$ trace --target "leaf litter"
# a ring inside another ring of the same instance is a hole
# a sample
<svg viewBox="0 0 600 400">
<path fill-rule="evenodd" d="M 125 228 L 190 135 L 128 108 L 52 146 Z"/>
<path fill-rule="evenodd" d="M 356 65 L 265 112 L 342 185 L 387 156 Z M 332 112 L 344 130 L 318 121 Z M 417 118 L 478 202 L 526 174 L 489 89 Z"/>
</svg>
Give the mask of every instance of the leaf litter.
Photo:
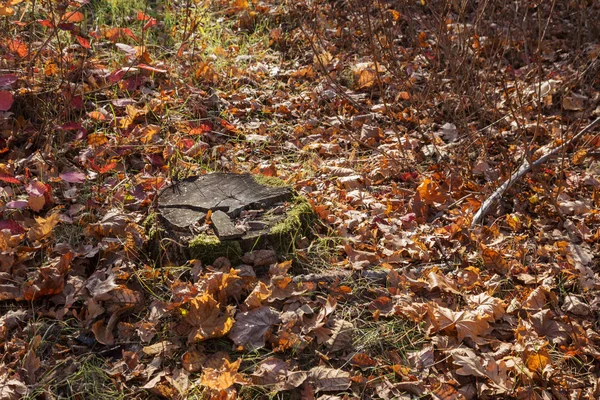
<svg viewBox="0 0 600 400">
<path fill-rule="evenodd" d="M 573 141 L 580 129 L 599 116 L 598 47 L 577 17 L 597 26 L 599 8 L 592 2 L 494 5 L 413 3 L 236 1 L 193 2 L 177 27 L 165 15 L 181 15 L 183 5 L 169 2 L 150 10 L 127 9 L 130 16 L 91 28 L 87 13 L 99 12 L 86 2 L 37 5 L 36 20 L 27 21 L 33 2 L 0 1 L 0 15 L 11 23 L 0 49 L 0 271 L 0 381 L 0 399 L 78 397 L 80 392 L 140 398 L 271 398 L 283 391 L 292 398 L 583 399 L 600 397 L 598 314 L 600 281 L 598 268 L 599 142 L 594 126 Z M 152 216 L 158 191 L 181 178 L 213 171 L 250 172 L 280 179 L 308 198 L 319 220 L 309 235 L 295 238 L 287 257 L 265 249 L 244 254 L 238 264 L 221 256 L 210 265 L 171 254 L 178 245 L 156 242 Z M 522 165 L 535 165 L 494 199 L 484 215 L 475 214 Z M 523 21 L 523 32 L 515 33 L 513 19 Z M 28 42 L 33 31 L 41 40 Z M 560 148 L 553 160 L 545 156 Z M 91 380 L 104 386 L 90 389 Z"/>
</svg>

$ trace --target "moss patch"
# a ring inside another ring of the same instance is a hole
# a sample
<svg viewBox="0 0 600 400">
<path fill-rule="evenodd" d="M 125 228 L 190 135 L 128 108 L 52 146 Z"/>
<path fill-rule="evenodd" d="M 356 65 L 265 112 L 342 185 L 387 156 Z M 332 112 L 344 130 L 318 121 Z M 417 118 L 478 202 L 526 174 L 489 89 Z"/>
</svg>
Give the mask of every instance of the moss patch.
<svg viewBox="0 0 600 400">
<path fill-rule="evenodd" d="M 204 234 L 199 234 L 189 241 L 189 250 L 191 257 L 201 260 L 204 264 L 209 264 L 221 256 L 226 257 L 233 263 L 239 262 L 243 253 L 239 242 L 235 241 L 221 241 L 217 236 Z"/>
<path fill-rule="evenodd" d="M 158 215 L 154 212 L 150 212 L 149 214 L 143 222 L 142 224 L 146 231 L 150 240 L 154 239 L 159 231 L 157 216 Z"/>
<path fill-rule="evenodd" d="M 274 246 L 278 252 L 288 253 L 293 249 L 294 243 L 297 237 L 305 233 L 315 217 L 312 207 L 308 201 L 302 197 L 296 197 L 294 206 L 289 210 L 285 219 L 275 225 L 271 229 L 270 235 Z"/>
<path fill-rule="evenodd" d="M 274 187 L 287 187 L 290 185 L 288 185 L 282 180 L 276 177 L 264 176 L 266 175 L 258 174 L 253 174 L 252 176 L 253 178 L 256 182 L 265 186 Z"/>
</svg>

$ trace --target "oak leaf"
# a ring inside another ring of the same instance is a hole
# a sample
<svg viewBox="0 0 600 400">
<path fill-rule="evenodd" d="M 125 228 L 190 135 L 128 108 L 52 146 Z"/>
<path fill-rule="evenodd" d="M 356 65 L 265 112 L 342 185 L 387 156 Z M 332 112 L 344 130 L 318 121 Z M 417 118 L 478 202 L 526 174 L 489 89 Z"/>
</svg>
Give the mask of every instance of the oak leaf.
<svg viewBox="0 0 600 400">
<path fill-rule="evenodd" d="M 458 312 L 439 306 L 434 308 L 433 312 L 440 331 L 447 330 L 456 330 L 458 340 L 462 340 L 467 337 L 474 340 L 488 332 L 489 328 L 488 322 L 470 311 L 458 311 Z"/>
</svg>

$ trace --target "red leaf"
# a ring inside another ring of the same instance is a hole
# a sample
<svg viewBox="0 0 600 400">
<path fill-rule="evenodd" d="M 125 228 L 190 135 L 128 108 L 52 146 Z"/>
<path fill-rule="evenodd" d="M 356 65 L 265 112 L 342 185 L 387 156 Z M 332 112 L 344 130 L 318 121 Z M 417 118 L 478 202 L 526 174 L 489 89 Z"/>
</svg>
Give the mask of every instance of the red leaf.
<svg viewBox="0 0 600 400">
<path fill-rule="evenodd" d="M 73 96 L 73 97 L 71 100 L 71 105 L 77 110 L 78 110 L 82 109 L 84 104 L 83 101 L 83 97 L 78 95 L 77 96 Z"/>
<path fill-rule="evenodd" d="M 9 183 L 16 184 L 20 184 L 21 182 L 16 178 L 10 175 L 6 174 L 0 174 L 0 181 L 3 181 Z"/>
<path fill-rule="evenodd" d="M 118 163 L 114 162 L 111 162 L 103 166 L 98 166 L 92 159 L 91 165 L 92 169 L 102 174 L 110 171 L 116 167 Z"/>
<path fill-rule="evenodd" d="M 37 20 L 38 23 L 44 27 L 49 28 L 54 28 L 54 25 L 50 20 L 46 19 L 44 20 Z"/>
<path fill-rule="evenodd" d="M 128 36 L 137 42 L 138 42 L 138 40 L 137 38 L 131 30 L 132 29 L 126 28 L 122 28 L 121 31 L 124 35 Z"/>
<path fill-rule="evenodd" d="M 125 75 L 125 71 L 123 70 L 113 71 L 110 75 L 107 76 L 107 80 L 112 84 L 119 82 L 123 77 Z"/>
<path fill-rule="evenodd" d="M 76 38 L 79 44 L 83 47 L 87 49 L 91 49 L 91 46 L 89 40 L 80 36 L 76 36 Z"/>
<path fill-rule="evenodd" d="M 20 225 L 16 222 L 12 220 L 0 220 L 0 230 L 9 230 L 12 235 L 15 235 L 20 234 L 25 232 L 25 229 Z"/>
<path fill-rule="evenodd" d="M 157 20 L 153 18 L 152 18 L 144 25 L 142 29 L 145 31 L 146 30 L 152 27 L 157 25 Z"/>
<path fill-rule="evenodd" d="M 0 111 L 8 111 L 11 107 L 14 101 L 14 98 L 12 94 L 8 91 L 6 91 L 2 90 L 1 92 L 0 90 Z"/>
<path fill-rule="evenodd" d="M 140 11 L 137 11 L 137 20 L 140 21 L 147 21 L 151 19 L 151 17 L 144 13 Z"/>
</svg>

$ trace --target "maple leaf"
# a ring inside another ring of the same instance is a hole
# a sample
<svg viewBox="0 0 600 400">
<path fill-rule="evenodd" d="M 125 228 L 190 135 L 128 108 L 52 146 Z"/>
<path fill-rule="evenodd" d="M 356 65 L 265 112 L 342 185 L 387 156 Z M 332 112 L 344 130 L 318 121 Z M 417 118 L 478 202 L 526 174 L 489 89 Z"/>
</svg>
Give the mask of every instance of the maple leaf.
<svg viewBox="0 0 600 400">
<path fill-rule="evenodd" d="M 492 269 L 498 273 L 503 275 L 508 273 L 509 269 L 508 264 L 503 255 L 499 252 L 495 250 L 490 248 L 483 244 L 480 244 L 480 249 L 481 247 L 483 261 L 485 266 Z"/>
<path fill-rule="evenodd" d="M 222 360 L 222 365 L 218 368 L 204 368 L 200 381 L 201 384 L 211 389 L 218 390 L 224 390 L 229 388 L 235 384 L 244 384 L 248 383 L 244 376 L 238 372 L 242 359 L 240 358 L 234 362 L 230 362 L 229 360 L 225 359 Z"/>
<path fill-rule="evenodd" d="M 503 316 L 505 312 L 505 306 L 504 301 L 498 298 L 493 297 L 485 293 L 480 293 L 482 294 L 468 296 L 468 300 L 470 304 L 474 309 L 474 312 L 478 314 L 481 318 L 485 319 L 491 322 L 495 321 Z"/>
<path fill-rule="evenodd" d="M 37 217 L 35 218 L 36 224 L 28 230 L 28 238 L 33 241 L 38 241 L 45 238 L 51 234 L 55 226 L 59 223 L 60 219 L 60 215 L 57 213 L 51 215 L 47 218 Z"/>
<path fill-rule="evenodd" d="M 264 347 L 265 343 L 265 334 L 273 325 L 280 322 L 279 313 L 272 308 L 263 306 L 246 312 L 236 314 L 236 320 L 228 336 L 233 340 L 236 345 L 241 345 L 252 350 Z"/>
<path fill-rule="evenodd" d="M 456 330 L 458 340 L 462 341 L 466 337 L 475 340 L 489 331 L 489 325 L 487 321 L 468 311 L 460 311 L 456 312 L 440 306 L 436 306 L 433 310 L 434 315 L 440 331 L 447 330 Z"/>
<path fill-rule="evenodd" d="M 221 337 L 227 334 L 231 329 L 234 324 L 234 321 L 229 310 L 223 314 L 218 303 L 208 292 L 196 297 L 190 301 L 190 308 L 185 318 L 185 321 L 196 328 L 189 334 L 188 340 L 191 342 L 196 341 L 200 341 L 216 337 Z"/>
<path fill-rule="evenodd" d="M 417 188 L 417 192 L 420 196 L 421 201 L 428 205 L 441 205 L 445 203 L 449 198 L 446 193 L 443 192 L 441 187 L 436 183 L 429 178 L 425 178 Z"/>
<path fill-rule="evenodd" d="M 247 297 L 244 302 L 244 303 L 248 309 L 252 309 L 260 307 L 264 301 L 268 299 L 272 293 L 268 286 L 263 282 L 258 282 L 253 290 Z"/>
</svg>

